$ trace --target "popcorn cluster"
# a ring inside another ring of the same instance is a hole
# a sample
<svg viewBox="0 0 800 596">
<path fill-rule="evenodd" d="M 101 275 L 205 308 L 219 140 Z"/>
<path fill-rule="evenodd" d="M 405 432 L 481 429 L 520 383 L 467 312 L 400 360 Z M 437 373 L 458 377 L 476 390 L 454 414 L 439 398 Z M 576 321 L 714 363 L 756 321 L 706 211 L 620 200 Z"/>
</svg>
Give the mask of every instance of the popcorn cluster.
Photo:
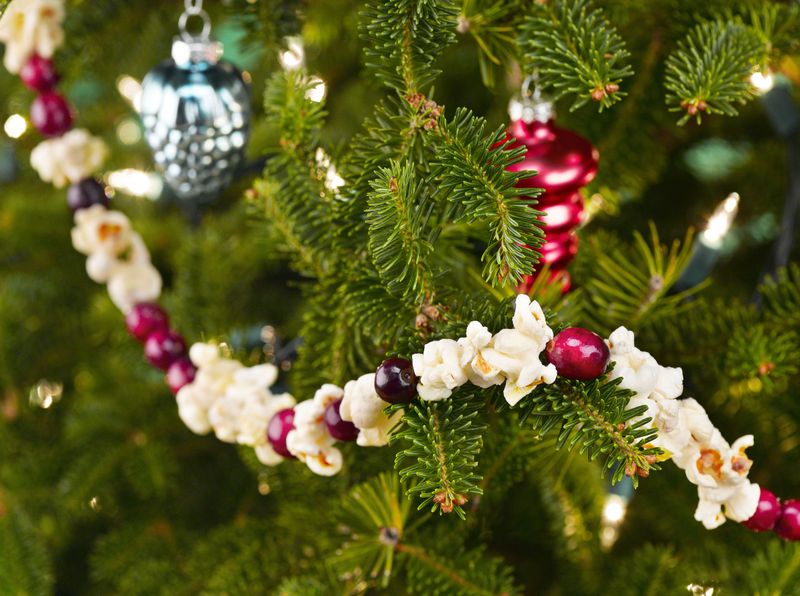
<svg viewBox="0 0 800 596">
<path fill-rule="evenodd" d="M 284 459 L 275 452 L 267 440 L 265 430 L 270 420 L 278 411 L 295 406 L 295 399 L 287 393 L 273 394 L 269 389 L 277 379 L 278 371 L 274 365 L 268 364 L 246 367 L 237 361 L 223 356 L 219 346 L 211 343 L 196 343 L 190 348 L 189 357 L 197 370 L 194 380 L 181 388 L 177 395 L 179 414 L 184 423 L 196 434 L 206 434 L 213 430 L 218 440 L 252 446 L 259 460 L 266 465 L 276 465 Z"/>
<path fill-rule="evenodd" d="M 493 336 L 480 322 L 474 321 L 468 325 L 466 336 L 458 340 L 444 339 L 430 342 L 424 346 L 423 354 L 414 354 L 412 358 L 415 373 L 420 380 L 417 388 L 420 399 L 434 401 L 450 398 L 454 389 L 469 382 L 483 388 L 504 383 L 504 397 L 512 407 L 541 383 L 550 384 L 555 381 L 557 374 L 555 366 L 541 363 L 541 354 L 553 338 L 553 332 L 547 324 L 540 305 L 525 294 L 517 296 L 512 329 L 504 329 Z"/>
<path fill-rule="evenodd" d="M 45 59 L 52 57 L 56 49 L 63 43 L 64 35 L 61 24 L 64 18 L 63 0 L 16 0 L 11 2 L 0 20 L 0 42 L 5 44 L 4 66 L 10 73 L 18 73 L 24 64 L 35 54 Z"/>
<path fill-rule="evenodd" d="M 689 481 L 698 486 L 699 503 L 694 517 L 710 530 L 725 522 L 726 517 L 739 522 L 747 521 L 756 511 L 760 493 L 759 485 L 749 482 L 747 476 L 752 462 L 745 454 L 745 449 L 753 444 L 753 435 L 747 435 L 736 440 L 731 447 L 712 423 L 703 407 L 694 398 L 676 399 L 683 393 L 683 375 L 681 369 L 660 366 L 650 354 L 634 347 L 634 333 L 621 326 L 611 334 L 607 342 L 614 365 L 611 378 L 621 378 L 620 386 L 635 392 L 628 408 L 647 406 L 646 412 L 631 421 L 631 425 L 644 418 L 652 418 L 651 425 L 658 429 L 658 436 L 653 444 L 664 451 L 664 459 L 672 459 L 677 466 L 684 470 Z"/>
<path fill-rule="evenodd" d="M 149 253 L 140 235 L 132 230 L 129 219 L 120 212 L 107 209 L 103 206 L 98 204 L 76 212 L 74 218 L 75 225 L 71 233 L 74 248 L 87 256 L 86 269 L 90 278 L 99 283 L 106 283 L 109 294 L 115 305 L 126 314 L 136 303 L 155 301 L 160 294 L 162 285 L 161 276 L 151 262 Z"/>
<path fill-rule="evenodd" d="M 44 182 L 50 183 L 60 189 L 68 184 L 75 184 L 92 175 L 103 163 L 107 157 L 108 149 L 104 142 L 84 129 L 74 129 L 60 136 L 40 142 L 33 150 L 31 154 L 31 164 Z"/>
</svg>

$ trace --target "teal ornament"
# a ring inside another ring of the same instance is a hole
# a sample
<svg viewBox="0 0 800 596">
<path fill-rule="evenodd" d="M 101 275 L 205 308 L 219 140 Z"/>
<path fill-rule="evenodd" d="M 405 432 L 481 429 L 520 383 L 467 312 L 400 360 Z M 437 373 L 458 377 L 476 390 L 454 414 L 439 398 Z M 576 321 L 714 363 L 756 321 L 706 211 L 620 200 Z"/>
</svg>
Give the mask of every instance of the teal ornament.
<svg viewBox="0 0 800 596">
<path fill-rule="evenodd" d="M 207 202 L 219 195 L 231 182 L 237 171 L 243 165 L 250 128 L 251 111 L 249 87 L 236 67 L 222 59 L 222 44 L 210 39 L 210 22 L 206 13 L 201 10 L 192 13 L 186 12 L 181 16 L 181 36 L 176 38 L 172 47 L 172 58 L 153 68 L 144 78 L 139 109 L 147 143 L 153 151 L 154 159 L 167 184 L 180 199 Z M 188 34 L 185 22 L 191 15 L 203 18 L 203 31 L 198 35 Z"/>
</svg>

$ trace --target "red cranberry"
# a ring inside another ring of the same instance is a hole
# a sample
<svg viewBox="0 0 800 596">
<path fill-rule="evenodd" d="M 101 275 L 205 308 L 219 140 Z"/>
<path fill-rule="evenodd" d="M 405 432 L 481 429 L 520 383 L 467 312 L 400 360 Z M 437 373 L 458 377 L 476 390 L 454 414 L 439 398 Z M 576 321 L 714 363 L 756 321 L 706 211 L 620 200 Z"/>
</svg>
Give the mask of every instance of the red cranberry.
<svg viewBox="0 0 800 596">
<path fill-rule="evenodd" d="M 748 520 L 742 522 L 744 526 L 754 531 L 758 532 L 772 530 L 781 513 L 781 506 L 779 501 L 771 491 L 761 487 L 759 500 L 756 511 Z"/>
<path fill-rule="evenodd" d="M 196 372 L 196 368 L 187 357 L 181 357 L 174 361 L 169 367 L 167 371 L 166 378 L 168 384 L 173 393 L 177 394 L 180 389 L 194 380 Z"/>
<path fill-rule="evenodd" d="M 97 204 L 108 207 L 110 202 L 102 183 L 93 178 L 86 178 L 70 186 L 67 192 L 67 204 L 73 213 Z"/>
<path fill-rule="evenodd" d="M 58 81 L 59 77 L 51 60 L 34 55 L 24 64 L 20 70 L 19 75 L 23 83 L 31 90 L 42 92 L 48 91 L 54 88 Z"/>
<path fill-rule="evenodd" d="M 600 376 L 606 369 L 610 356 L 609 349 L 601 337 L 593 332 L 583 328 L 574 327 L 563 330 L 547 345 L 547 356 L 550 362 L 556 367 L 558 375 L 568 378 L 582 380 L 591 380 Z"/>
<path fill-rule="evenodd" d="M 38 130 L 44 135 L 50 137 L 59 136 L 70 130 L 72 123 L 72 113 L 69 105 L 63 96 L 55 92 L 48 91 L 36 97 L 31 105 L 30 112 L 31 121 Z"/>
<path fill-rule="evenodd" d="M 147 338 L 144 345 L 144 353 L 149 362 L 155 367 L 165 371 L 178 359 L 186 354 L 186 348 L 185 343 L 181 335 L 173 330 L 160 329 L 152 332 Z"/>
<path fill-rule="evenodd" d="M 127 327 L 131 334 L 138 340 L 142 342 L 146 341 L 149 335 L 156 331 L 167 331 L 169 326 L 169 321 L 167 313 L 157 304 L 153 303 L 138 303 L 127 313 L 125 318 Z"/>
<path fill-rule="evenodd" d="M 294 429 L 294 410 L 290 408 L 279 411 L 275 414 L 269 422 L 267 430 L 267 438 L 274 451 L 285 458 L 295 458 L 288 449 L 286 443 L 287 436 L 290 431 Z"/>
<path fill-rule="evenodd" d="M 774 531 L 785 540 L 792 541 L 800 541 L 800 500 L 792 499 L 784 502 L 782 507 L 781 514 L 774 527 Z"/>
<path fill-rule="evenodd" d="M 327 406 L 324 416 L 324 420 L 330 435 L 334 438 L 340 441 L 349 442 L 355 441 L 359 434 L 359 429 L 351 422 L 343 420 L 340 413 L 341 398 Z"/>
<path fill-rule="evenodd" d="M 408 403 L 412 400 L 416 393 L 417 378 L 414 372 L 412 364 L 409 360 L 395 357 L 386 359 L 376 370 L 375 381 L 375 390 L 381 399 L 391 404 Z"/>
</svg>

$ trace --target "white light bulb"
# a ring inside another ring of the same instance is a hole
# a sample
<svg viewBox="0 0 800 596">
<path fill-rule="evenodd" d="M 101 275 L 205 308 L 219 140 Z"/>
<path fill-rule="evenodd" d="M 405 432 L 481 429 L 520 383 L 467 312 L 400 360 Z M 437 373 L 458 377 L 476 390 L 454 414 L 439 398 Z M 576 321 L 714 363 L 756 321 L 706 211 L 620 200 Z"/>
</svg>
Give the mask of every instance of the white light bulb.
<svg viewBox="0 0 800 596">
<path fill-rule="evenodd" d="M 161 194 L 163 187 L 163 182 L 160 176 L 154 173 L 129 168 L 110 172 L 106 176 L 109 185 L 113 188 L 132 196 L 143 197 L 153 199 L 157 199 Z"/>
<path fill-rule="evenodd" d="M 288 38 L 286 38 L 287 50 L 281 52 L 279 56 L 279 60 L 284 70 L 291 71 L 296 70 L 303 66 L 305 62 L 305 55 L 301 39 L 293 36 Z"/>
<path fill-rule="evenodd" d="M 737 193 L 731 193 L 723 202 L 718 205 L 709 219 L 706 228 L 701 234 L 700 239 L 703 243 L 712 248 L 720 248 L 723 239 L 730 229 L 737 214 L 740 198 Z"/>
<path fill-rule="evenodd" d="M 311 101 L 319 103 L 323 100 L 326 94 L 326 86 L 323 80 L 315 76 L 310 78 L 309 82 L 311 86 L 308 89 L 305 96 Z"/>
<path fill-rule="evenodd" d="M 123 75 L 117 79 L 117 88 L 120 94 L 138 111 L 142 88 L 141 83 L 130 75 Z"/>
<path fill-rule="evenodd" d="M 750 78 L 750 82 L 759 94 L 764 94 L 770 91 L 774 86 L 774 76 L 772 72 L 768 70 L 764 71 L 757 71 L 753 72 Z"/>
<path fill-rule="evenodd" d="M 7 118 L 4 124 L 4 131 L 11 139 L 18 139 L 27 131 L 27 122 L 23 116 L 19 114 L 13 114 Z"/>
</svg>

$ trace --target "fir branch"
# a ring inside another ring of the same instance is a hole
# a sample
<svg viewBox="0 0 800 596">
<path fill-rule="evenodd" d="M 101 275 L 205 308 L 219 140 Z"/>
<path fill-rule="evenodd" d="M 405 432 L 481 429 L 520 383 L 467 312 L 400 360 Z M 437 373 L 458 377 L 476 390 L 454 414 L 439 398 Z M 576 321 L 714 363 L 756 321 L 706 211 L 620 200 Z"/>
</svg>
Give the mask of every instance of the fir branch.
<svg viewBox="0 0 800 596">
<path fill-rule="evenodd" d="M 478 56 L 481 75 L 485 85 L 492 87 L 495 81 L 494 72 L 496 67 L 508 63 L 514 56 L 516 49 L 515 33 L 521 13 L 518 3 L 505 0 L 464 0 L 458 19 L 457 32 L 471 36 L 479 48 Z"/>
<path fill-rule="evenodd" d="M 788 267 L 778 270 L 774 277 L 768 277 L 759 285 L 758 292 L 762 298 L 765 317 L 775 321 L 780 321 L 783 325 L 800 326 L 800 266 L 792 262 Z"/>
<path fill-rule="evenodd" d="M 628 249 L 601 250 L 592 264 L 594 276 L 586 283 L 586 295 L 592 307 L 586 309 L 597 332 L 609 332 L 621 324 L 635 328 L 663 317 L 674 315 L 691 307 L 686 298 L 702 290 L 705 283 L 685 291 L 670 294 L 669 290 L 677 282 L 688 263 L 692 253 L 692 230 L 688 232 L 682 243 L 676 240 L 668 247 L 661 244 L 656 227 L 650 223 L 650 243 L 638 232 L 634 232 L 634 246 Z"/>
<path fill-rule="evenodd" d="M 632 68 L 627 62 L 629 55 L 624 42 L 615 28 L 608 22 L 602 10 L 594 8 L 588 0 L 555 0 L 545 3 L 536 3 L 531 6 L 531 13 L 523 23 L 522 30 L 518 41 L 523 53 L 525 72 L 537 73 L 537 83 L 544 88 L 554 88 L 555 100 L 568 95 L 575 95 L 571 110 L 578 108 L 590 101 L 596 102 L 601 111 L 622 99 L 626 93 L 619 91 L 619 84 L 625 78 L 633 74 Z"/>
<path fill-rule="evenodd" d="M 342 572 L 353 573 L 370 582 L 377 582 L 385 588 L 392 575 L 396 549 L 398 544 L 405 536 L 405 528 L 410 508 L 410 500 L 404 497 L 400 483 L 395 475 L 385 473 L 352 488 L 343 503 L 343 519 L 349 529 L 350 537 L 332 560 L 332 567 Z"/>
<path fill-rule="evenodd" d="M 455 12 L 449 0 L 372 0 L 363 13 L 362 35 L 369 41 L 366 48 L 366 65 L 379 79 L 402 95 L 411 95 L 425 91 L 440 72 L 432 66 L 443 50 L 455 40 L 453 31 Z"/>
<path fill-rule="evenodd" d="M 748 79 L 754 68 L 764 60 L 765 52 L 764 41 L 753 28 L 746 26 L 739 17 L 728 21 L 709 21 L 698 25 L 679 43 L 677 49 L 667 57 L 665 83 L 670 111 L 685 112 L 678 122 L 683 125 L 694 116 L 699 124 L 703 113 L 733 115 L 738 114 L 734 104 L 743 104 L 754 96 L 754 91 Z"/>
<path fill-rule="evenodd" d="M 437 128 L 435 175 L 441 180 L 439 192 L 452 206 L 451 217 L 457 222 L 472 222 L 488 220 L 489 240 L 482 257 L 484 264 L 483 277 L 492 286 L 502 283 L 515 284 L 532 272 L 540 256 L 536 249 L 541 245 L 543 237 L 539 217 L 541 213 L 531 208 L 536 204 L 534 198 L 539 192 L 535 189 L 526 189 L 527 196 L 519 196 L 515 186 L 520 179 L 531 175 L 531 171 L 509 172 L 506 168 L 522 159 L 524 148 L 508 149 L 508 139 L 501 128 L 485 136 L 485 119 L 473 116 L 469 110 L 459 109 L 451 120 L 440 119 Z"/>
<path fill-rule="evenodd" d="M 520 594 L 519 590 L 514 585 L 511 570 L 495 558 L 489 557 L 479 548 L 464 552 L 453 552 L 452 547 L 446 555 L 435 554 L 420 546 L 402 543 L 397 546 L 397 550 L 408 563 L 408 585 L 409 593 L 418 594 L 445 594 L 457 596 L 494 596 Z"/>
<path fill-rule="evenodd" d="M 431 233 L 426 229 L 427 215 L 419 196 L 421 187 L 416 181 L 413 165 L 407 162 L 404 166 L 394 161 L 389 168 L 381 168 L 372 184 L 372 191 L 369 195 L 366 217 L 369 224 L 369 235 L 368 246 L 377 270 L 389 292 L 403 298 L 413 298 L 417 304 L 427 303 L 432 299 L 431 276 L 429 260 L 433 247 L 429 239 Z"/>
<path fill-rule="evenodd" d="M 544 434 L 559 425 L 556 443 L 557 450 L 566 447 L 568 451 L 580 445 L 579 453 L 588 453 L 589 461 L 603 455 L 605 470 L 616 466 L 612 479 L 616 483 L 625 474 L 632 476 L 635 484 L 638 476 L 646 476 L 653 467 L 658 450 L 649 446 L 656 436 L 656 430 L 648 425 L 650 419 L 646 418 L 631 424 L 631 420 L 645 413 L 645 406 L 626 409 L 633 392 L 618 387 L 621 380 L 597 379 L 587 383 L 560 378 L 553 384 L 544 386 L 529 396 L 523 403 L 521 423 L 532 417 L 534 430 Z"/>
<path fill-rule="evenodd" d="M 53 585 L 52 563 L 44 543 L 32 521 L 18 503 L 10 499 L 8 494 L 0 486 L 0 553 L 0 593 L 36 596 L 44 596 L 52 593 Z"/>
<path fill-rule="evenodd" d="M 285 242 L 285 246 L 294 256 L 294 264 L 301 273 L 322 277 L 333 253 L 329 250 L 332 240 L 331 228 L 333 223 L 333 193 L 324 185 L 325 173 L 319 163 L 322 150 L 319 146 L 319 137 L 325 114 L 322 103 L 308 100 L 308 92 L 312 84 L 301 70 L 274 74 L 266 89 L 265 107 L 268 117 L 280 130 L 279 153 L 267 162 L 263 180 L 256 185 L 256 196 L 263 204 L 264 214 L 268 222 L 272 223 Z"/>
<path fill-rule="evenodd" d="M 796 593 L 797 588 L 800 584 L 800 544 L 782 543 L 771 541 L 766 550 L 756 554 L 747 570 L 747 583 L 749 587 L 749 592 L 757 596 L 774 596 L 782 594 Z"/>
<path fill-rule="evenodd" d="M 418 509 L 431 505 L 432 512 L 438 509 L 445 514 L 454 511 L 462 518 L 466 517 L 463 507 L 470 495 L 481 494 L 477 483 L 481 480 L 475 470 L 477 465 L 476 458 L 483 445 L 481 432 L 483 427 L 477 420 L 478 411 L 484 405 L 480 395 L 459 391 L 450 399 L 443 402 L 421 402 L 410 405 L 402 420 L 403 424 L 392 436 L 392 441 L 406 441 L 412 444 L 396 454 L 395 465 L 403 480 L 416 480 L 416 484 L 409 488 L 408 495 L 418 493 L 422 499 Z"/>
</svg>

